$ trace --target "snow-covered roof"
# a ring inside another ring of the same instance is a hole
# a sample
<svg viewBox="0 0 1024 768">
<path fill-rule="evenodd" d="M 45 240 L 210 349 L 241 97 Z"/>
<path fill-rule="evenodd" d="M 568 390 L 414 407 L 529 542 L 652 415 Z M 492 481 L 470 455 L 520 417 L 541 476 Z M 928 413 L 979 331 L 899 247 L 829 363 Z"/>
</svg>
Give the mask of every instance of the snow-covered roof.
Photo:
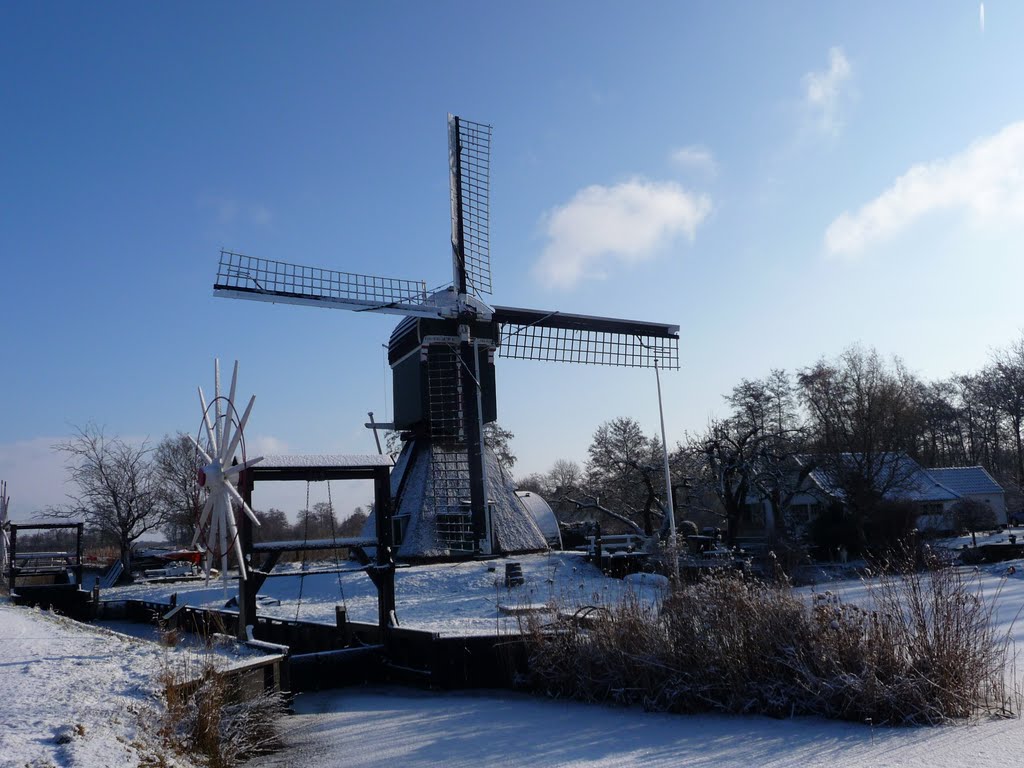
<svg viewBox="0 0 1024 768">
<path fill-rule="evenodd" d="M 877 476 L 884 479 L 890 487 L 884 492 L 884 498 L 891 500 L 905 500 L 919 503 L 953 501 L 959 499 L 961 494 L 935 479 L 915 461 L 904 453 L 889 452 L 878 457 Z M 811 480 L 828 495 L 841 500 L 845 497 L 845 492 L 829 467 L 819 467 L 810 473 Z M 860 454 L 842 454 L 841 460 L 853 466 Z M 798 457 L 801 462 L 811 461 L 813 457 Z"/>
<path fill-rule="evenodd" d="M 982 466 L 973 466 L 969 467 L 958 467 L 930 468 L 925 471 L 940 484 L 963 496 L 994 494 L 1001 494 L 1005 491 Z"/>
<path fill-rule="evenodd" d="M 527 509 L 533 516 L 534 520 L 548 542 L 549 546 L 561 548 L 562 542 L 559 524 L 551 507 L 539 494 L 527 491 L 517 491 L 516 494 Z"/>
<path fill-rule="evenodd" d="M 368 467 L 391 466 L 392 462 L 389 456 L 377 454 L 281 454 L 279 455 L 265 455 L 262 462 L 257 465 L 261 470 L 276 469 L 317 468 L 340 467 Z"/>
</svg>

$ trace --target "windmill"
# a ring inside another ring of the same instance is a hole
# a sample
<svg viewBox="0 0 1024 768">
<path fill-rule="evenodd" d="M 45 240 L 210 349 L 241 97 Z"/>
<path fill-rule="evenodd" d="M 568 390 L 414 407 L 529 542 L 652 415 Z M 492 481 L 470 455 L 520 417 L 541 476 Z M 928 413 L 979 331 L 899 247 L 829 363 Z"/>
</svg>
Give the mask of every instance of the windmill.
<svg viewBox="0 0 1024 768">
<path fill-rule="evenodd" d="M 234 365 L 228 396 L 221 395 L 219 360 L 214 359 L 215 387 L 213 401 L 208 404 L 201 386 L 197 388 L 202 414 L 200 437 L 191 439 L 203 465 L 198 471 L 199 485 L 207 491 L 207 498 L 200 512 L 191 546 L 203 553 L 204 569 L 208 579 L 213 561 L 219 563 L 222 578 L 226 580 L 229 551 L 234 553 L 238 564 L 239 578 L 243 580 L 247 578 L 245 563 L 239 537 L 235 511 L 236 506 L 258 527 L 259 522 L 236 488 L 237 477 L 244 470 L 262 461 L 263 456 L 247 460 L 245 454 L 244 431 L 255 401 L 254 394 L 240 418 L 234 405 L 237 383 L 238 361 Z M 241 451 L 241 462 L 236 462 L 236 451 Z"/>
<path fill-rule="evenodd" d="M 404 316 L 391 335 L 387 353 L 393 373 L 394 427 L 408 437 L 392 476 L 400 556 L 431 556 L 485 554 L 547 548 L 543 538 L 483 439 L 484 425 L 497 420 L 494 353 L 507 358 L 632 367 L 678 368 L 678 326 L 485 304 L 482 297 L 492 293 L 489 236 L 490 126 L 448 115 L 452 282 L 430 291 L 424 281 L 379 277 L 297 265 L 222 250 L 214 290 L 216 296 L 389 314 Z"/>
</svg>

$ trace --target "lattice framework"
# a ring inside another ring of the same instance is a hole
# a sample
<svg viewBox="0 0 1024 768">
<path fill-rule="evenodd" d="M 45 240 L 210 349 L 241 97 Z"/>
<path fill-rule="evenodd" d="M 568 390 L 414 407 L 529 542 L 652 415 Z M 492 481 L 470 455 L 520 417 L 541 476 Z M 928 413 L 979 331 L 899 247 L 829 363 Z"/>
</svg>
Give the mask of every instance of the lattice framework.
<svg viewBox="0 0 1024 768">
<path fill-rule="evenodd" d="M 461 194 L 462 242 L 467 289 L 472 295 L 492 294 L 489 246 L 489 191 L 491 126 L 458 118 L 459 143 L 460 147 L 459 164 L 461 173 L 458 181 Z M 458 192 L 453 188 L 452 196 Z"/>
<path fill-rule="evenodd" d="M 644 368 L 657 367 L 664 369 L 678 369 L 678 338 L 654 336 L 646 336 L 581 329 L 505 323 L 501 327 L 500 356 L 505 358 Z"/>
<path fill-rule="evenodd" d="M 278 295 L 285 297 L 328 300 L 374 305 L 412 304 L 419 305 L 427 299 L 426 283 L 422 281 L 382 277 L 352 273 L 275 261 L 222 250 L 215 288 Z"/>
</svg>

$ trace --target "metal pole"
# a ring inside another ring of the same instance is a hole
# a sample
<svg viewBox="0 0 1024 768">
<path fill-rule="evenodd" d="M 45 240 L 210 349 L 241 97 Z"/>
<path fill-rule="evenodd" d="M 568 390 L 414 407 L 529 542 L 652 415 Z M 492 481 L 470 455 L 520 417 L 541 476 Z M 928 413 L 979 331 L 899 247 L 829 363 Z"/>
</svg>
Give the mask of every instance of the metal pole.
<svg viewBox="0 0 1024 768">
<path fill-rule="evenodd" d="M 672 495 L 669 457 L 665 427 L 660 382 L 660 376 L 657 357 L 653 359 L 656 378 L 663 453 L 665 480 L 667 513 L 669 517 L 669 552 L 672 560 L 673 574 L 678 583 L 679 571 L 676 530 L 674 515 L 674 507 Z"/>
<path fill-rule="evenodd" d="M 371 410 L 368 414 L 372 427 L 373 433 L 378 451 L 378 455 L 383 455 L 382 447 L 379 438 L 377 430 L 376 422 L 375 422 L 373 413 Z"/>
</svg>

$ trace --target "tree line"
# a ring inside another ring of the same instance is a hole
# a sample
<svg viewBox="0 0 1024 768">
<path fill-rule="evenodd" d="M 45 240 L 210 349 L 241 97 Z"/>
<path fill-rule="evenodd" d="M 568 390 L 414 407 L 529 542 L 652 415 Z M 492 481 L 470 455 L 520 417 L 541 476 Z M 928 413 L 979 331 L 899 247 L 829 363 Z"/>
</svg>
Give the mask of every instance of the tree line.
<svg viewBox="0 0 1024 768">
<path fill-rule="evenodd" d="M 890 456 L 904 452 L 924 466 L 983 466 L 1006 488 L 1011 511 L 1019 507 L 1024 478 L 1024 336 L 1004 349 L 995 350 L 982 370 L 927 382 L 911 373 L 899 358 L 885 358 L 875 350 L 852 345 L 833 359 L 824 358 L 794 372 L 774 369 L 761 379 L 743 379 L 724 397 L 728 415 L 711 421 L 703 431 L 687 434 L 670 449 L 670 484 L 678 519 L 723 526 L 727 539 L 736 539 L 749 500 L 764 502 L 768 531 L 785 538 L 787 514 L 802 480 L 817 467 L 827 471 L 846 501 L 843 523 L 858 542 L 865 544 L 890 492 L 905 480 Z M 90 423 L 54 448 L 66 456 L 71 490 L 70 503 L 46 511 L 50 516 L 84 520 L 91 531 L 118 548 L 126 561 L 133 543 L 148 533 L 162 531 L 174 545 L 189 544 L 202 498 L 194 446 L 184 433 L 166 436 L 155 445 L 125 441 Z M 623 415 L 600 424 L 595 432 L 583 463 L 561 458 L 546 472 L 519 478 L 519 488 L 536 491 L 552 501 L 561 520 L 598 514 L 627 530 L 650 535 L 664 528 L 668 509 L 660 438 L 645 434 L 637 421 Z M 300 511 L 296 524 L 280 509 L 257 512 L 263 524 L 255 535 L 271 539 L 301 539 L 359 534 L 364 512 L 339 522 L 329 503 Z M 515 463 L 510 430 L 488 424 L 487 440 L 510 473 Z M 390 450 L 401 447 L 396 437 L 389 440 Z"/>
<path fill-rule="evenodd" d="M 195 448 L 188 435 L 181 433 L 166 436 L 153 446 L 147 441 L 133 442 L 109 435 L 95 424 L 77 428 L 73 437 L 54 446 L 66 458 L 70 492 L 68 503 L 47 509 L 43 516 L 81 521 L 86 524 L 90 545 L 114 546 L 128 569 L 133 544 L 145 535 L 163 534 L 173 546 L 190 545 L 204 498 L 198 477 L 199 462 Z M 345 520 L 339 520 L 331 503 L 321 502 L 299 512 L 296 523 L 290 523 L 285 512 L 278 509 L 254 510 L 262 525 L 253 532 L 256 540 L 306 539 L 355 536 L 361 533 L 367 514 L 359 507 Z"/>
<path fill-rule="evenodd" d="M 874 349 L 853 345 L 833 359 L 824 358 L 794 372 L 774 369 L 761 379 L 742 379 L 724 398 L 728 415 L 711 421 L 702 432 L 688 434 L 670 450 L 671 487 L 678 516 L 723 526 L 727 539 L 736 539 L 748 503 L 755 499 L 767 510 L 767 532 L 785 538 L 787 513 L 805 477 L 816 468 L 824 471 L 844 498 L 843 519 L 832 522 L 847 526 L 853 540 L 862 546 L 892 518 L 884 508 L 906 480 L 905 464 L 892 459 L 904 453 L 925 467 L 982 465 L 1005 487 L 1010 507 L 1018 506 L 1024 479 L 1024 337 L 1010 346 L 992 353 L 988 364 L 979 371 L 927 382 L 910 372 L 899 358 L 885 358 Z M 596 510 L 629 529 L 649 533 L 662 525 L 667 510 L 661 440 L 645 434 L 636 419 L 620 417 L 602 423 L 595 432 L 583 464 L 561 458 L 546 472 L 520 478 L 520 487 L 540 493 L 554 502 L 563 521 L 585 510 Z"/>
</svg>

